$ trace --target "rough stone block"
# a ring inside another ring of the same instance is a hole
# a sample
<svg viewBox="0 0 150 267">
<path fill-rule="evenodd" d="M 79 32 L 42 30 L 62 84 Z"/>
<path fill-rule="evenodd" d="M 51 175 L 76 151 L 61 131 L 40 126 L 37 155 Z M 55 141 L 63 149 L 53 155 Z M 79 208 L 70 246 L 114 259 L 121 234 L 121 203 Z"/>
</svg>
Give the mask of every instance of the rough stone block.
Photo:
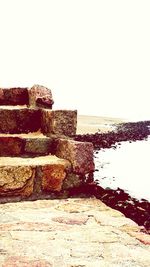
<svg viewBox="0 0 150 267">
<path fill-rule="evenodd" d="M 5 108 L 7 109 L 0 109 L 0 132 L 3 133 L 15 133 L 15 132 L 17 129 L 17 120 L 16 111 L 14 110 L 9 109 Z"/>
<path fill-rule="evenodd" d="M 83 181 L 83 177 L 84 176 L 73 173 L 68 173 L 65 179 L 64 180 L 62 188 L 65 190 L 71 189 L 72 188 L 76 188 L 80 186 L 81 184 L 82 186 Z"/>
<path fill-rule="evenodd" d="M 18 129 L 17 129 L 19 133 L 22 133 L 35 132 L 39 130 L 41 126 L 40 111 L 40 110 L 26 108 L 24 109 L 20 109 L 17 113 L 17 123 Z"/>
<path fill-rule="evenodd" d="M 22 133 L 35 132 L 39 130 L 40 128 L 40 111 L 35 109 L 21 108 L 3 107 L 4 108 L 0 108 L 0 132 L 3 133 Z"/>
<path fill-rule="evenodd" d="M 34 85 L 34 86 L 28 89 L 29 95 L 29 105 L 31 106 L 35 106 L 49 108 L 51 109 L 54 102 L 52 97 L 52 93 L 51 90 L 43 86 L 39 85 Z"/>
<path fill-rule="evenodd" d="M 50 138 L 46 138 L 46 137 L 44 138 L 34 138 L 26 139 L 26 142 L 24 152 L 28 154 L 32 154 L 45 155 L 51 153 L 51 149 L 52 141 Z"/>
<path fill-rule="evenodd" d="M 23 139 L 16 137 L 0 137 L 0 156 L 14 156 L 21 155 L 23 151 L 24 141 Z"/>
<path fill-rule="evenodd" d="M 40 164 L 40 162 L 37 164 L 40 166 L 39 171 L 40 178 L 41 182 L 42 190 L 45 191 L 49 192 L 58 191 L 58 192 L 61 190 L 63 182 L 65 178 L 67 173 L 69 173 L 71 169 L 71 165 L 69 161 L 62 159 L 60 159 L 55 156 L 47 156 L 49 160 L 46 161 L 45 164 Z M 40 157 L 39 158 L 40 160 Z"/>
<path fill-rule="evenodd" d="M 23 88 L 17 87 L 19 88 L 0 88 L 0 105 L 28 105 L 29 103 L 28 90 L 27 88 Z"/>
<path fill-rule="evenodd" d="M 66 159 L 70 161 L 73 167 L 73 172 L 77 174 L 84 174 L 95 171 L 94 170 L 94 166 L 93 151 L 93 144 L 88 142 L 79 142 L 72 140 L 63 139 L 60 139 L 56 140 L 55 148 L 55 152 L 56 156 L 61 158 Z"/>
<path fill-rule="evenodd" d="M 41 179 L 42 189 L 45 191 L 61 191 L 62 185 L 68 171 L 70 167 L 70 163 L 68 161 L 60 159 L 57 159 L 57 161 L 49 163 L 49 164 L 42 166 L 41 167 Z"/>
<path fill-rule="evenodd" d="M 34 167 L 24 166 L 1 166 L 0 169 L 0 197 L 5 196 L 14 196 L 29 197 L 33 192 L 33 185 L 35 173 Z"/>
<path fill-rule="evenodd" d="M 41 113 L 41 124 L 42 132 L 48 135 L 51 134 L 63 135 L 67 136 L 71 136 L 75 134 L 76 133 L 77 121 L 77 111 L 67 110 L 51 110 L 43 109 Z"/>
</svg>

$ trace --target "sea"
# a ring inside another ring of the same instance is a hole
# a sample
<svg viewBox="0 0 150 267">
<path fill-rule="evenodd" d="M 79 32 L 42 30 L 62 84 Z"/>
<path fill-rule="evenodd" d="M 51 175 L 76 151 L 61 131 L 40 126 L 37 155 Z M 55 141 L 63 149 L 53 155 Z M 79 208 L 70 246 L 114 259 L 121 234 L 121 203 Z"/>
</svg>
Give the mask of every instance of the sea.
<svg viewBox="0 0 150 267">
<path fill-rule="evenodd" d="M 144 140 L 132 142 L 120 142 L 116 149 L 115 148 L 103 149 L 99 150 L 94 156 L 95 160 L 95 166 L 96 170 L 94 175 L 94 179 L 101 187 L 106 188 L 117 189 L 118 187 L 122 189 L 126 192 L 131 196 L 139 200 L 144 199 L 150 201 L 150 137 Z"/>
</svg>

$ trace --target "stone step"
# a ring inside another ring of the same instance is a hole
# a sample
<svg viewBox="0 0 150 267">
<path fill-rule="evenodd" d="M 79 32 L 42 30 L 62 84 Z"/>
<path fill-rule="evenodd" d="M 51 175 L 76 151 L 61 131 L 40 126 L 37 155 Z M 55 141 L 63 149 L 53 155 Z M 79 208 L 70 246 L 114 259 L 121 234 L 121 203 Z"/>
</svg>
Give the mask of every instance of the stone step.
<svg viewBox="0 0 150 267">
<path fill-rule="evenodd" d="M 71 163 L 67 160 L 61 159 L 55 156 L 49 155 L 47 156 L 43 156 L 34 158 L 6 157 L 0 157 L 0 198 L 11 197 L 15 197 L 19 195 L 20 199 L 29 197 L 32 195 L 36 195 L 40 196 L 44 192 L 58 192 L 61 190 L 63 182 L 71 172 Z"/>
<path fill-rule="evenodd" d="M 35 85 L 30 88 L 23 88 L 19 87 L 13 88 L 0 88 L 0 105 L 29 105 L 35 107 L 44 107 L 49 108 L 51 109 L 54 102 L 52 96 L 51 90 L 43 86 L 39 85 Z"/>
<path fill-rule="evenodd" d="M 55 134 L 60 135 L 71 136 L 76 134 L 77 122 L 77 110 L 56 110 L 42 109 L 41 112 L 41 129 L 44 134 L 50 136 L 48 135 Z"/>
<path fill-rule="evenodd" d="M 0 105 L 28 105 L 29 103 L 29 99 L 28 88 L 23 88 L 20 87 L 16 88 L 0 88 Z"/>
<path fill-rule="evenodd" d="M 0 134 L 0 156 L 30 156 L 45 155 L 52 154 L 53 152 L 52 142 L 53 138 L 52 137 L 48 137 L 44 135 L 40 132 L 32 132 L 34 133 L 22 134 Z"/>
<path fill-rule="evenodd" d="M 41 111 L 35 108 L 29 108 L 25 105 L 23 106 L 0 106 L 0 132 L 3 133 L 22 133 L 35 132 L 39 130 L 41 126 L 40 121 L 40 116 L 41 118 L 40 112 Z"/>
<path fill-rule="evenodd" d="M 55 136 L 57 135 L 52 135 L 48 137 L 39 132 L 24 134 L 0 134 L 0 156 L 3 157 L 11 156 L 12 157 L 35 157 L 43 155 L 53 154 L 60 158 L 65 159 L 71 162 L 73 173 L 83 175 L 94 171 L 93 148 L 92 143 L 75 141 L 70 138 L 62 138 Z"/>
<path fill-rule="evenodd" d="M 35 132 L 41 129 L 42 132 L 46 135 L 56 134 L 60 135 L 71 136 L 76 133 L 77 121 L 77 110 L 53 110 L 41 108 L 31 107 L 27 107 L 27 105 L 17 105 L 15 106 L 0 106 L 0 133 L 4 133 L 17 134 L 24 133 Z"/>
<path fill-rule="evenodd" d="M 0 88 L 0 203 L 11 201 L 19 201 L 23 199 L 33 200 L 45 197 L 50 198 L 55 197 L 58 192 L 61 193 L 85 183 L 89 175 L 94 171 L 93 148 L 92 144 L 73 141 L 72 137 L 76 134 L 77 120 L 77 110 L 51 110 L 54 102 L 52 96 L 51 90 L 45 87 L 39 85 L 35 85 L 30 88 Z"/>
</svg>

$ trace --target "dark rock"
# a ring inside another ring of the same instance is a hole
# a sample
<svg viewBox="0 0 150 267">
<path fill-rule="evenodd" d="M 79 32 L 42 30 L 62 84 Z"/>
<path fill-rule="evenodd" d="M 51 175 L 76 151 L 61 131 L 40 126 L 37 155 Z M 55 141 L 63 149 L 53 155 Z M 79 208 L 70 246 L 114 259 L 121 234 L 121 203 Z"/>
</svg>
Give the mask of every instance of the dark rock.
<svg viewBox="0 0 150 267">
<path fill-rule="evenodd" d="M 0 105 L 28 105 L 29 103 L 28 88 L 0 88 Z"/>
</svg>

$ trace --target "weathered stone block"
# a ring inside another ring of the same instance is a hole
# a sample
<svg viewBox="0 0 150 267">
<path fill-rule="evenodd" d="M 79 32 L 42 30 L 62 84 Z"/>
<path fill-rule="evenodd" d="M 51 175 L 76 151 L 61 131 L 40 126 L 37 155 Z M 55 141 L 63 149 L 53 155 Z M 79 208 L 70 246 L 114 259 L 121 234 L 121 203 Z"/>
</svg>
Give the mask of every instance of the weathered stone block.
<svg viewBox="0 0 150 267">
<path fill-rule="evenodd" d="M 26 88 L 21 88 L 17 87 L 19 88 L 0 88 L 0 105 L 27 105 L 29 104 L 28 89 Z"/>
<path fill-rule="evenodd" d="M 25 133 L 38 131 L 40 128 L 40 111 L 35 109 L 22 108 L 4 107 L 2 108 L 0 108 L 0 132 L 3 133 Z"/>
<path fill-rule="evenodd" d="M 21 155 L 23 151 L 24 141 L 23 139 L 16 137 L 0 137 L 0 156 L 14 156 Z"/>
<path fill-rule="evenodd" d="M 44 155 L 51 153 L 51 149 L 52 141 L 50 138 L 46 138 L 46 137 L 44 138 L 34 138 L 26 139 L 26 142 L 24 152 L 28 154 L 35 154 L 42 155 L 46 154 Z"/>
<path fill-rule="evenodd" d="M 3 133 L 15 133 L 17 129 L 17 121 L 16 110 L 12 110 L 7 108 L 5 109 L 0 109 L 0 132 Z"/>
<path fill-rule="evenodd" d="M 71 136 L 75 134 L 76 133 L 77 121 L 77 111 L 65 110 L 51 110 L 43 109 L 41 112 L 41 124 L 42 132 L 48 135 L 51 134 L 63 135 L 67 136 Z"/>
<path fill-rule="evenodd" d="M 32 106 L 37 106 L 42 107 L 49 108 L 51 109 L 54 102 L 52 97 L 52 93 L 51 90 L 43 86 L 39 85 L 34 85 L 34 86 L 28 89 L 29 95 L 29 105 Z"/>
<path fill-rule="evenodd" d="M 79 187 L 83 182 L 83 177 L 84 176 L 73 173 L 68 173 L 65 179 L 64 180 L 62 188 L 65 190 L 68 189 Z"/>
<path fill-rule="evenodd" d="M 40 111 L 40 110 L 26 108 L 24 109 L 20 109 L 17 113 L 17 118 L 16 116 L 17 122 L 18 130 L 17 128 L 18 133 L 22 133 L 35 132 L 39 130 L 41 126 Z"/>
<path fill-rule="evenodd" d="M 68 171 L 70 167 L 70 163 L 69 162 L 65 160 L 59 159 L 56 158 L 55 162 L 52 162 L 46 165 L 42 166 L 41 167 L 41 179 L 42 189 L 45 191 L 61 191 L 62 185 Z"/>
<path fill-rule="evenodd" d="M 93 144 L 88 142 L 79 142 L 72 140 L 63 139 L 60 139 L 56 140 L 55 148 L 55 152 L 56 156 L 61 158 L 66 159 L 70 161 L 73 167 L 73 172 L 77 174 L 84 174 L 95 171 L 94 170 L 94 166 L 93 151 Z"/>
<path fill-rule="evenodd" d="M 56 164 L 58 165 L 53 164 L 52 165 L 42 166 L 42 189 L 45 191 L 60 191 L 62 187 L 63 181 L 65 179 L 66 175 L 65 166 L 62 164 Z"/>
<path fill-rule="evenodd" d="M 65 179 L 66 175 L 66 173 L 63 165 L 52 165 L 48 166 L 43 166 L 42 169 L 43 174 L 42 177 L 42 189 L 46 191 L 60 191 L 62 186 L 63 180 Z"/>
<path fill-rule="evenodd" d="M 0 196 L 14 196 L 29 197 L 33 192 L 33 185 L 35 173 L 34 167 L 24 166 L 1 166 L 0 169 Z"/>
</svg>

